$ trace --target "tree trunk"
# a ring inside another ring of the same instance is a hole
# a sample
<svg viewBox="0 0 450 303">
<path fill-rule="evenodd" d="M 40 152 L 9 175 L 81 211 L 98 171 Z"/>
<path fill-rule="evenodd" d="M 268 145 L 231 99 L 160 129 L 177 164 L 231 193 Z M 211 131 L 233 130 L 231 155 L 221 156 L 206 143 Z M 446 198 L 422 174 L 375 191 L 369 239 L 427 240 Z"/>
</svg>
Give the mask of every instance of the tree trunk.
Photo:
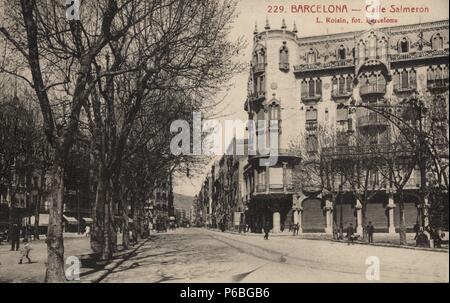
<svg viewBox="0 0 450 303">
<path fill-rule="evenodd" d="M 122 243 L 123 247 L 125 250 L 129 248 L 130 244 L 129 233 L 129 224 L 128 207 L 128 203 L 126 197 L 123 197 L 122 201 L 123 209 L 123 228 L 122 232 L 123 234 L 122 239 Z"/>
<path fill-rule="evenodd" d="M 404 204 L 402 195 L 401 195 L 399 203 L 399 220 L 400 226 L 399 230 L 400 240 L 400 245 L 407 245 L 406 234 L 406 225 L 404 208 Z"/>
<path fill-rule="evenodd" d="M 104 175 L 101 171 L 99 174 L 96 191 L 96 195 L 95 204 L 93 208 L 93 220 L 91 236 L 91 249 L 96 253 L 101 253 L 103 248 L 104 242 L 104 236 L 103 229 L 105 217 L 106 191 L 106 184 L 105 180 Z"/>
<path fill-rule="evenodd" d="M 104 206 L 105 207 L 104 222 L 103 228 L 104 236 L 104 244 L 102 248 L 102 259 L 104 260 L 108 260 L 112 258 L 112 251 L 111 246 L 112 248 L 111 233 L 111 224 L 110 220 L 111 216 L 110 209 L 110 205 L 111 201 L 110 200 L 107 196 L 107 200 Z"/>
<path fill-rule="evenodd" d="M 42 204 L 43 196 L 43 192 L 45 184 L 45 174 L 43 171 L 40 177 L 40 185 L 39 185 L 37 201 L 35 211 L 35 221 L 34 232 L 34 236 L 36 240 L 39 240 L 39 221 L 40 211 L 40 207 Z"/>
<path fill-rule="evenodd" d="M 50 194 L 49 193 L 50 203 L 49 224 L 48 228 L 47 241 L 46 239 L 48 256 L 47 263 L 47 268 L 45 278 L 45 282 L 61 282 L 65 281 L 64 266 L 64 255 L 63 232 L 63 220 L 64 186 L 64 161 L 60 160 L 55 162 L 52 169 L 51 179 Z"/>
</svg>

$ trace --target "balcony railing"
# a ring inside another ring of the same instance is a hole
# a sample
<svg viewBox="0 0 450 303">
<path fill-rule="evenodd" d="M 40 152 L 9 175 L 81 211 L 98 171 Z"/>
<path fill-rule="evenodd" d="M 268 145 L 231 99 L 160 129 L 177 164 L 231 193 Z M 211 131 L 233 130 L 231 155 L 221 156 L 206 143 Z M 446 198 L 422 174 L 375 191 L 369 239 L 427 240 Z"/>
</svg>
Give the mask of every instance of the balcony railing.
<svg viewBox="0 0 450 303">
<path fill-rule="evenodd" d="M 446 79 L 431 80 L 427 81 L 427 87 L 430 91 L 431 90 L 448 89 L 449 85 L 448 78 Z"/>
<path fill-rule="evenodd" d="M 396 85 L 394 85 L 394 92 L 397 93 L 410 93 L 416 90 L 416 84 L 411 84 L 407 86 L 403 86 L 398 84 Z"/>
<path fill-rule="evenodd" d="M 259 74 L 265 72 L 266 66 L 268 64 L 264 63 L 257 63 L 252 66 L 253 72 L 255 74 Z"/>
<path fill-rule="evenodd" d="M 361 96 L 365 96 L 374 94 L 379 95 L 384 95 L 386 92 L 386 85 L 382 84 L 374 84 L 370 85 L 362 85 L 360 88 L 360 94 Z"/>
<path fill-rule="evenodd" d="M 319 100 L 323 97 L 320 95 L 315 95 L 317 94 L 311 95 L 305 94 L 301 96 L 301 101 L 305 103 L 310 102 L 316 102 L 321 101 Z"/>
<path fill-rule="evenodd" d="M 331 94 L 333 99 L 346 98 L 348 99 L 349 98 L 352 96 L 352 92 L 350 91 L 341 91 L 337 89 L 334 90 L 333 89 Z"/>
<path fill-rule="evenodd" d="M 434 50 L 430 50 L 415 52 L 406 53 L 392 54 L 389 59 L 393 62 L 405 61 L 412 60 L 417 60 L 433 58 L 440 57 L 448 57 L 449 55 L 449 50 L 447 47 L 446 49 Z"/>
<path fill-rule="evenodd" d="M 372 127 L 385 127 L 389 126 L 389 124 L 388 120 L 384 117 L 380 115 L 366 115 L 368 116 L 363 116 L 358 118 L 358 126 L 359 128 Z"/>
<path fill-rule="evenodd" d="M 318 124 L 317 120 L 313 120 L 309 121 L 306 121 L 305 126 L 306 131 L 308 131 L 312 132 L 317 130 L 318 128 Z"/>
<path fill-rule="evenodd" d="M 344 60 L 332 61 L 324 63 L 319 62 L 310 64 L 305 64 L 295 65 L 294 68 L 294 72 L 297 73 L 320 70 L 327 70 L 334 69 L 349 68 L 354 67 L 354 63 L 353 59 L 348 59 Z"/>
<path fill-rule="evenodd" d="M 255 92 L 250 94 L 249 96 L 249 100 L 252 102 L 265 100 L 264 99 L 266 95 L 266 92 L 264 91 L 258 91 L 260 92 Z"/>
</svg>

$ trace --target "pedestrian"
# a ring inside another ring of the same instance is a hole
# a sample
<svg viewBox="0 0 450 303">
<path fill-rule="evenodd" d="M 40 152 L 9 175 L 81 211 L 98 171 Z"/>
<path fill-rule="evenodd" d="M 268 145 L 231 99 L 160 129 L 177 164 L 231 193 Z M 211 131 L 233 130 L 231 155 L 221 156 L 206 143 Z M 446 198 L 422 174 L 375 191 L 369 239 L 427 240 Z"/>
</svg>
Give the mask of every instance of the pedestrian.
<svg viewBox="0 0 450 303">
<path fill-rule="evenodd" d="M 90 235 L 90 227 L 88 224 L 85 228 L 85 234 L 84 232 L 85 237 L 89 237 Z"/>
<path fill-rule="evenodd" d="M 414 241 L 415 239 L 416 241 L 418 237 L 421 230 L 420 229 L 420 224 L 419 226 L 418 222 L 416 222 L 413 228 L 413 229 L 415 233 Z"/>
<path fill-rule="evenodd" d="M 369 243 L 373 243 L 374 226 L 373 226 L 371 221 L 370 220 L 366 228 L 366 230 L 368 235 L 368 239 Z"/>
<path fill-rule="evenodd" d="M 11 251 L 18 251 L 20 247 L 20 228 L 18 224 L 16 223 L 15 222 L 12 226 L 11 233 Z"/>
<path fill-rule="evenodd" d="M 18 264 L 22 264 L 23 260 L 23 258 L 26 258 L 28 261 L 28 263 L 31 263 L 31 258 L 30 260 L 29 254 L 32 248 L 30 244 L 29 244 L 27 239 L 24 239 L 24 242 L 25 244 L 21 250 L 21 257 Z"/>
<path fill-rule="evenodd" d="M 294 234 L 294 236 L 298 235 L 299 231 L 299 223 L 295 223 L 297 224 L 294 224 L 293 230 Z"/>
<path fill-rule="evenodd" d="M 353 244 L 354 238 L 354 230 L 353 225 L 354 224 L 350 223 L 346 230 L 346 236 L 348 240 L 348 245 Z"/>
<path fill-rule="evenodd" d="M 265 232 L 264 239 L 267 240 L 269 239 L 269 236 L 270 228 L 268 224 L 265 224 L 264 229 L 264 234 Z"/>
<path fill-rule="evenodd" d="M 129 233 L 129 240 L 131 245 L 134 245 L 133 240 L 134 242 L 134 237 L 133 232 L 130 228 Z"/>
</svg>

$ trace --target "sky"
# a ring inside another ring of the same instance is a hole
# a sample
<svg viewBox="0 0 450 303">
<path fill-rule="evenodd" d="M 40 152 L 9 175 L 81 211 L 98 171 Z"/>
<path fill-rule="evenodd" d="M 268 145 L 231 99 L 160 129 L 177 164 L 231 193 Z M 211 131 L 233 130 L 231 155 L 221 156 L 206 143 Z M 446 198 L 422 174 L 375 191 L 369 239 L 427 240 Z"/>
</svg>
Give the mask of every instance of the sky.
<svg viewBox="0 0 450 303">
<path fill-rule="evenodd" d="M 318 16 L 322 21 L 327 17 L 346 17 L 349 21 L 353 17 L 362 19 L 366 16 L 364 10 L 366 3 L 375 2 L 389 10 L 392 5 L 407 7 L 428 7 L 429 13 L 382 13 L 380 17 L 395 18 L 399 22 L 395 24 L 381 25 L 381 27 L 392 26 L 448 19 L 449 2 L 445 0 L 344 0 L 337 1 L 323 0 L 297 1 L 283 0 L 238 0 L 238 17 L 234 23 L 229 38 L 233 40 L 243 36 L 247 42 L 247 48 L 239 53 L 243 62 L 250 62 L 251 56 L 253 33 L 256 22 L 259 32 L 263 30 L 267 18 L 272 29 L 280 29 L 284 17 L 288 30 L 293 28 L 293 23 L 296 23 L 299 37 L 313 36 L 369 29 L 370 27 L 367 23 L 357 24 L 352 23 L 346 24 L 337 24 L 315 23 Z M 246 119 L 247 115 L 244 109 L 244 104 L 247 94 L 247 88 L 248 72 L 236 75 L 231 81 L 232 87 L 217 110 L 220 114 L 219 120 L 223 121 L 227 119 Z M 181 194 L 195 196 L 199 191 L 203 180 L 211 165 L 205 167 L 204 172 L 191 177 L 181 176 L 175 176 L 174 191 Z M 314 5 L 327 6 L 332 4 L 339 5 L 347 5 L 349 12 L 345 14 L 317 13 L 295 13 L 291 11 L 291 5 Z M 284 13 L 275 13 L 276 7 L 284 6 Z"/>
</svg>

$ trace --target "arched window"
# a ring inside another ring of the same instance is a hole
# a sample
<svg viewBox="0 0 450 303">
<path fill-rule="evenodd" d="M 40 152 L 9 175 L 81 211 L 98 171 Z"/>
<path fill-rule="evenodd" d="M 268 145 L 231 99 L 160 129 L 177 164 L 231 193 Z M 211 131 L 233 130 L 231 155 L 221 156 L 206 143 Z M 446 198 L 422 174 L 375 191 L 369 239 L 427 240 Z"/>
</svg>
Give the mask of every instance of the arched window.
<svg viewBox="0 0 450 303">
<path fill-rule="evenodd" d="M 308 88 L 309 90 L 309 95 L 310 97 L 314 97 L 315 95 L 315 81 L 311 78 L 309 82 Z"/>
<path fill-rule="evenodd" d="M 301 97 L 304 98 L 308 96 L 308 82 L 306 80 L 302 80 L 301 85 Z"/>
<path fill-rule="evenodd" d="M 427 72 L 427 81 L 434 81 L 435 77 L 434 70 L 432 67 L 428 67 Z"/>
<path fill-rule="evenodd" d="M 284 45 L 280 48 L 279 55 L 279 68 L 284 71 L 289 70 L 289 53 L 288 49 L 286 45 Z"/>
<path fill-rule="evenodd" d="M 443 47 L 443 37 L 439 34 L 441 33 L 436 33 L 438 34 L 433 35 L 431 39 L 431 42 L 432 50 L 436 50 L 444 48 Z"/>
<path fill-rule="evenodd" d="M 416 88 L 416 73 L 415 69 L 411 69 L 409 72 L 409 87 L 412 88 Z"/>
<path fill-rule="evenodd" d="M 316 96 L 321 96 L 322 94 L 322 81 L 319 77 L 316 81 Z"/>
<path fill-rule="evenodd" d="M 376 35 L 372 32 L 369 37 L 369 58 L 371 59 L 375 59 L 377 54 L 376 55 L 377 47 L 377 39 Z"/>
<path fill-rule="evenodd" d="M 398 48 L 398 52 L 401 53 L 408 53 L 409 51 L 409 42 L 406 37 L 404 37 L 399 41 Z"/>
<path fill-rule="evenodd" d="M 313 108 L 315 107 L 311 107 L 306 110 L 306 121 L 317 121 L 318 118 L 317 113 L 317 109 Z"/>
<path fill-rule="evenodd" d="M 352 92 L 353 86 L 353 79 L 351 75 L 348 75 L 346 79 L 346 91 L 349 92 L 347 93 Z"/>
<path fill-rule="evenodd" d="M 280 120 L 280 105 L 275 102 L 273 102 L 270 106 L 270 120 Z"/>
<path fill-rule="evenodd" d="M 339 94 L 342 95 L 344 94 L 345 90 L 345 78 L 341 75 L 339 78 Z"/>
<path fill-rule="evenodd" d="M 378 46 L 378 50 L 379 58 L 383 60 L 387 59 L 388 51 L 388 44 L 386 38 L 383 36 L 379 41 Z"/>
<path fill-rule="evenodd" d="M 307 54 L 307 62 L 308 64 L 312 64 L 316 63 L 317 59 L 317 52 L 312 48 L 311 47 Z"/>
<path fill-rule="evenodd" d="M 404 88 L 405 89 L 409 87 L 409 77 L 408 72 L 407 70 L 403 70 L 401 73 L 401 88 Z"/>
<path fill-rule="evenodd" d="M 346 58 L 346 48 L 342 45 L 341 44 L 338 50 L 338 60 L 345 60 Z"/>
<path fill-rule="evenodd" d="M 362 39 L 361 39 L 358 44 L 358 58 L 360 61 L 364 61 L 366 57 L 366 48 L 365 44 Z"/>
</svg>

